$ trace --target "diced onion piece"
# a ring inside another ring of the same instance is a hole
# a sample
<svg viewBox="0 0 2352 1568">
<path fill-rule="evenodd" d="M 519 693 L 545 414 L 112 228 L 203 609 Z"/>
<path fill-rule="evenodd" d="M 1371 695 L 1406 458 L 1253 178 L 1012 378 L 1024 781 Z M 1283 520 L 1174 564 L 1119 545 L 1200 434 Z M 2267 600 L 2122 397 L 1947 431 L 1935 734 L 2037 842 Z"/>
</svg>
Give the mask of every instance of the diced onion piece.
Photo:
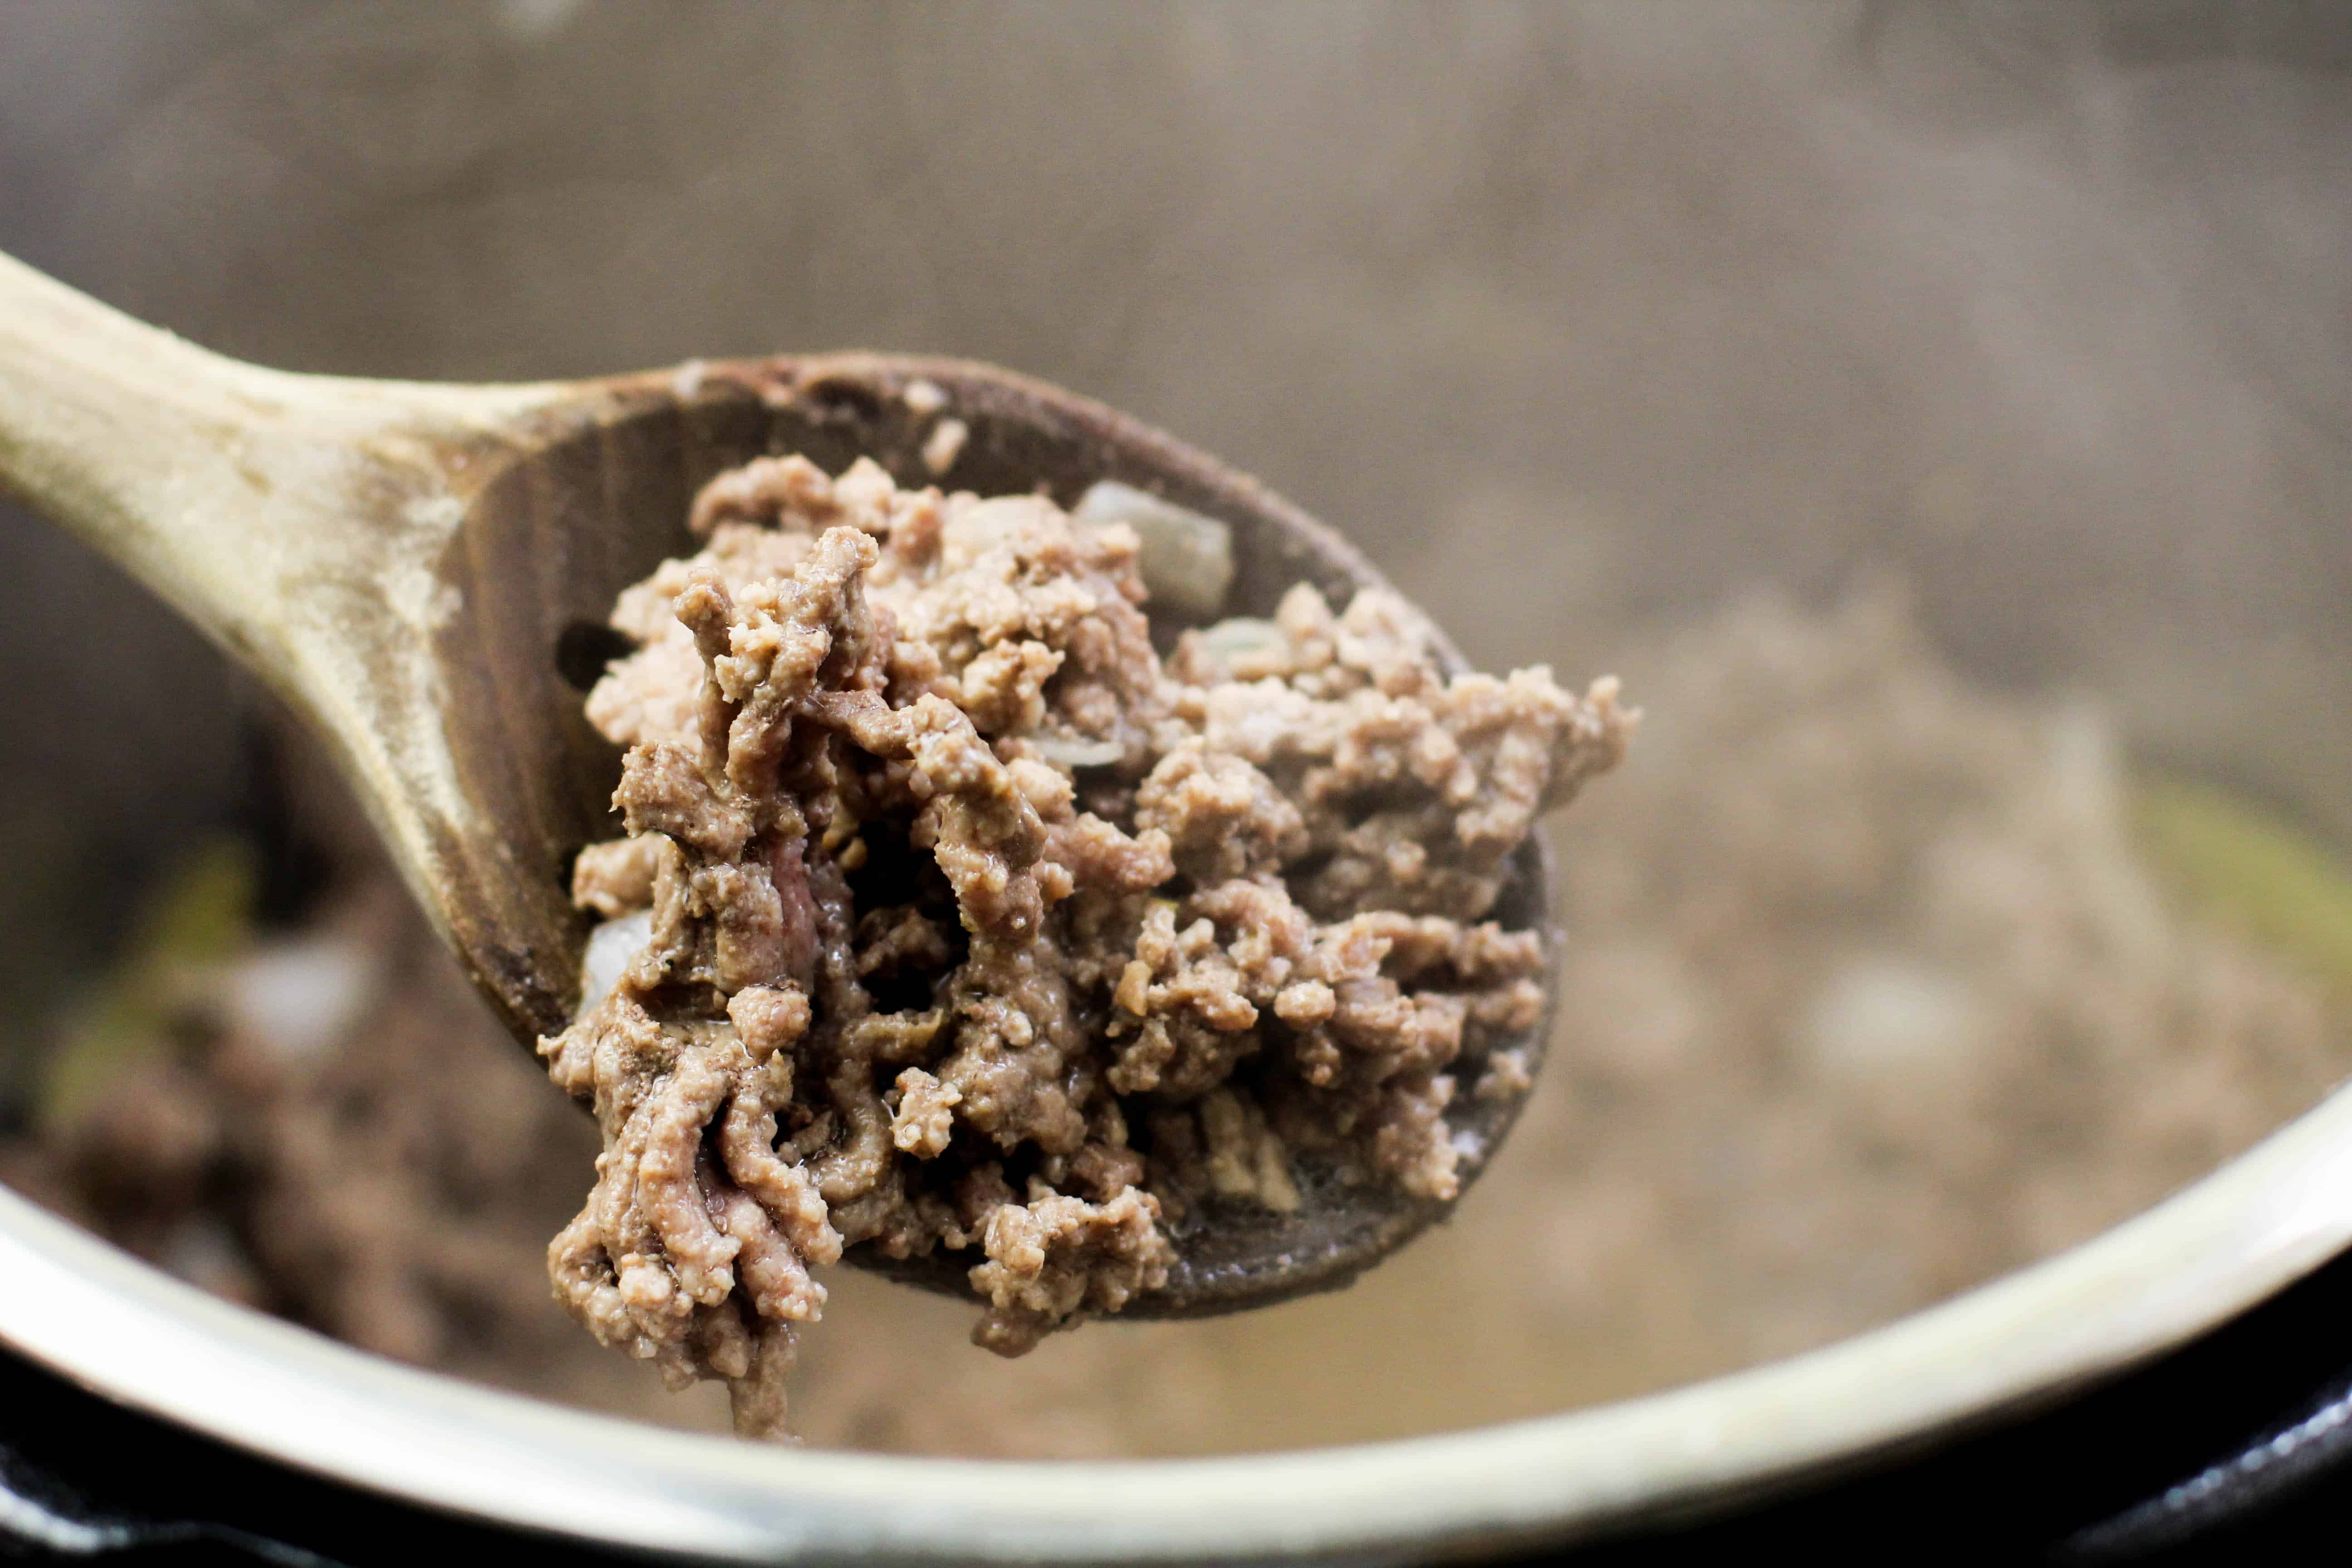
<svg viewBox="0 0 2352 1568">
<path fill-rule="evenodd" d="M 1257 617 L 1238 616 L 1223 619 L 1199 630 L 1201 650 L 1222 660 L 1274 652 L 1286 647 L 1287 636 L 1276 622 Z"/>
<path fill-rule="evenodd" d="M 1140 542 L 1139 570 L 1154 605 L 1193 619 L 1208 619 L 1221 609 L 1234 575 L 1231 531 L 1225 524 L 1123 483 L 1104 479 L 1087 489 L 1072 515 L 1081 522 L 1094 527 L 1123 522 L 1135 530 Z"/>
<path fill-rule="evenodd" d="M 288 1059 L 313 1059 L 329 1055 L 360 1023 L 376 991 L 380 966 L 363 945 L 338 934 L 268 945 L 257 950 L 232 973 L 228 988 L 228 1010 L 241 1034 L 264 1042 Z"/>
<path fill-rule="evenodd" d="M 650 941 L 652 911 L 646 909 L 598 924 L 591 933 L 583 963 L 583 995 L 578 1016 L 583 1016 L 595 1009 L 614 989 L 624 971 Z"/>
<path fill-rule="evenodd" d="M 1256 617 L 1237 616 L 1221 620 L 1187 634 L 1197 677 L 1210 683 L 1222 679 L 1253 681 L 1286 670 L 1291 665 L 1291 646 L 1288 637 L 1276 622 Z"/>
<path fill-rule="evenodd" d="M 1033 737 L 1031 742 L 1045 760 L 1057 766 L 1072 769 L 1108 765 L 1120 761 L 1126 754 L 1126 747 L 1120 742 L 1080 737 L 1046 735 Z"/>
</svg>

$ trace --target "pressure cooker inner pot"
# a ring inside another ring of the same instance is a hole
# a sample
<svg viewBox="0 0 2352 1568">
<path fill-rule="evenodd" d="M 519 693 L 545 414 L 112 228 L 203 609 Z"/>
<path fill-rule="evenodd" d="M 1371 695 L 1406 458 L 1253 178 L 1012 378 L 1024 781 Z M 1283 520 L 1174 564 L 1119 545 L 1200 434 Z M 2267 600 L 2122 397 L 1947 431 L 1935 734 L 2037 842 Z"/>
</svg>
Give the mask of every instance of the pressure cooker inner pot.
<svg viewBox="0 0 2352 1568">
<path fill-rule="evenodd" d="M 2340 355 L 2342 174 L 2319 154 L 2347 113 L 2289 41 L 1989 6 L 1759 14 L 1692 29 L 1625 7 L 1398 11 L 1096 7 L 1082 28 L 1045 12 L 763 10 L 688 26 L 671 9 L 510 0 L 397 13 L 340 5 L 222 16 L 91 5 L 29 14 L 1 97 L 26 201 L 0 217 L 0 245 L 202 342 L 292 368 L 475 379 L 591 372 L 709 353 L 864 344 L 987 357 L 1103 397 L 1253 470 L 1351 537 L 1483 667 L 1618 674 L 1646 715 L 1632 758 L 1552 824 L 1565 941 L 1550 1056 L 1517 1133 L 1453 1219 L 1345 1291 L 1214 1321 L 1091 1324 L 1007 1363 L 966 1345 L 971 1309 L 838 1268 L 795 1375 L 795 1421 L 811 1445 L 957 1456 L 1184 1456 L 1402 1436 L 1533 1415 L 1688 1382 L 1845 1338 L 2084 1240 L 2208 1173 L 2318 1100 L 2352 1063 L 2352 659 Z M 595 1131 L 491 1020 L 407 901 L 312 743 L 159 607 L 39 523 L 13 512 L 0 539 L 0 652 L 16 743 L 0 775 L 3 1177 L 166 1270 L 385 1355 L 596 1411 L 722 1431 L 726 1402 L 597 1349 L 549 1295 L 543 1253 L 592 1181 Z"/>
</svg>

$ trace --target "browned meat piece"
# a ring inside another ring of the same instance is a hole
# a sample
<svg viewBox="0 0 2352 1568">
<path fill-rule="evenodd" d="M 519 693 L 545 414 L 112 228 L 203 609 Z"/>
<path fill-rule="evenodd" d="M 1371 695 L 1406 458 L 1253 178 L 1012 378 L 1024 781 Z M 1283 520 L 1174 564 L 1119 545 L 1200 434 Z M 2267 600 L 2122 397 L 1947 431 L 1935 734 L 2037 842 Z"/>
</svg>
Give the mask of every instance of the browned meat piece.
<svg viewBox="0 0 2352 1568">
<path fill-rule="evenodd" d="M 971 1248 L 972 1287 L 990 1305 L 974 1338 L 1006 1355 L 1164 1284 L 1175 1254 L 1167 1222 L 1210 1194 L 1290 1208 L 1297 1149 L 1430 1198 L 1455 1194 L 1458 1157 L 1444 1120 L 1458 1058 L 1483 1064 L 1494 1039 L 1531 1025 L 1540 1008 L 1538 941 L 1481 921 L 1534 817 L 1621 755 L 1633 722 L 1606 681 L 1575 699 L 1540 670 L 1444 679 L 1419 616 L 1391 594 L 1362 593 L 1339 615 L 1302 587 L 1244 657 L 1192 635 L 1166 669 L 1151 647 L 1131 530 L 1082 526 L 1045 499 L 903 491 L 868 461 L 832 479 L 802 458 L 762 458 L 707 486 L 690 521 L 710 545 L 624 594 L 613 622 L 641 643 L 590 696 L 589 716 L 628 752 L 616 801 L 630 837 L 581 856 L 574 897 L 608 919 L 650 910 L 650 938 L 607 997 L 543 1051 L 559 1083 L 593 1106 L 606 1142 L 595 1191 L 550 1253 L 559 1294 L 599 1339 L 682 1380 L 725 1378 L 743 1431 L 779 1435 L 793 1333 L 824 1301 L 807 1270 L 862 1244 L 895 1256 Z M 1520 1062 L 1484 1068 L 1482 1094 L 1523 1090 Z"/>
</svg>

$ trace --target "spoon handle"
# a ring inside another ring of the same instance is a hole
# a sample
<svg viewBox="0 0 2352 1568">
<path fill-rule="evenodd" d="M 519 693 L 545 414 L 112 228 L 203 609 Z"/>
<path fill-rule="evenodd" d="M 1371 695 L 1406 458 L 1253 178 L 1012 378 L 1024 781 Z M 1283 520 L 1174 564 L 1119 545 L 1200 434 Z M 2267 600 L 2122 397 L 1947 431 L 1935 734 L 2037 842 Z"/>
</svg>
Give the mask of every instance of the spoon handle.
<svg viewBox="0 0 2352 1568">
<path fill-rule="evenodd" d="M 449 438 L 551 400 L 551 386 L 471 387 L 301 375 L 266 369 L 211 353 L 124 314 L 0 254 L 0 483 L 113 560 L 266 677 L 286 679 L 298 655 L 287 639 L 304 618 L 300 601 L 323 581 L 384 580 L 447 513 Z"/>
<path fill-rule="evenodd" d="M 270 374 L 222 358 L 134 320 L 0 254 L 0 483 L 122 565 L 216 637 L 228 629 L 228 596 L 212 576 L 247 564 L 232 531 L 265 478 L 240 448 L 269 392 Z"/>
</svg>

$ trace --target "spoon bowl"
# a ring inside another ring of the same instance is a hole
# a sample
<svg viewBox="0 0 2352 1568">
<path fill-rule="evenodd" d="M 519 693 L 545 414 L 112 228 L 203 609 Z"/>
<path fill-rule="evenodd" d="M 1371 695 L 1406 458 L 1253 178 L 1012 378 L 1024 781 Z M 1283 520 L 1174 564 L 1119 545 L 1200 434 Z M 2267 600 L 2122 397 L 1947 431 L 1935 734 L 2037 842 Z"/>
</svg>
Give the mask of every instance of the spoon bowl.
<svg viewBox="0 0 2352 1568">
<path fill-rule="evenodd" d="M 695 545 L 685 525 L 691 497 L 713 475 L 765 453 L 800 452 L 832 472 L 867 456 L 901 481 L 993 494 L 1042 490 L 1067 507 L 1097 479 L 1117 479 L 1223 522 L 1232 530 L 1236 576 L 1224 612 L 1263 615 L 1301 580 L 1339 599 L 1382 579 L 1340 536 L 1246 477 L 1125 415 L 1042 383 L 973 363 L 851 353 L 717 362 L 583 381 L 487 386 L 366 381 L 273 372 L 205 353 L 0 257 L 0 480 L 144 581 L 278 692 L 331 746 L 420 903 L 511 1032 L 527 1046 L 564 1027 L 577 1005 L 588 921 L 568 900 L 570 862 L 584 844 L 614 836 L 620 752 L 586 723 L 580 699 L 616 647 L 603 624 L 619 591 Z M 1343 1286 L 1449 1208 L 1307 1166 L 1297 1173 L 1304 1203 L 1291 1215 L 1213 1204 L 1183 1235 L 1167 1287 L 1137 1300 L 1128 1316 L 1194 1317 Z M 1538 837 L 1521 847 L 1494 919 L 1550 936 L 1549 859 Z M 1519 1102 L 1464 1098 L 1453 1110 L 1465 1187 L 1501 1144 Z M 847 1259 L 925 1288 L 966 1295 L 965 1261 L 945 1252 L 899 1262 L 860 1247 Z M 1517 1043 L 1538 1061 L 1549 1018 Z M 961 444 L 934 440 L 946 420 L 963 426 Z"/>
</svg>

